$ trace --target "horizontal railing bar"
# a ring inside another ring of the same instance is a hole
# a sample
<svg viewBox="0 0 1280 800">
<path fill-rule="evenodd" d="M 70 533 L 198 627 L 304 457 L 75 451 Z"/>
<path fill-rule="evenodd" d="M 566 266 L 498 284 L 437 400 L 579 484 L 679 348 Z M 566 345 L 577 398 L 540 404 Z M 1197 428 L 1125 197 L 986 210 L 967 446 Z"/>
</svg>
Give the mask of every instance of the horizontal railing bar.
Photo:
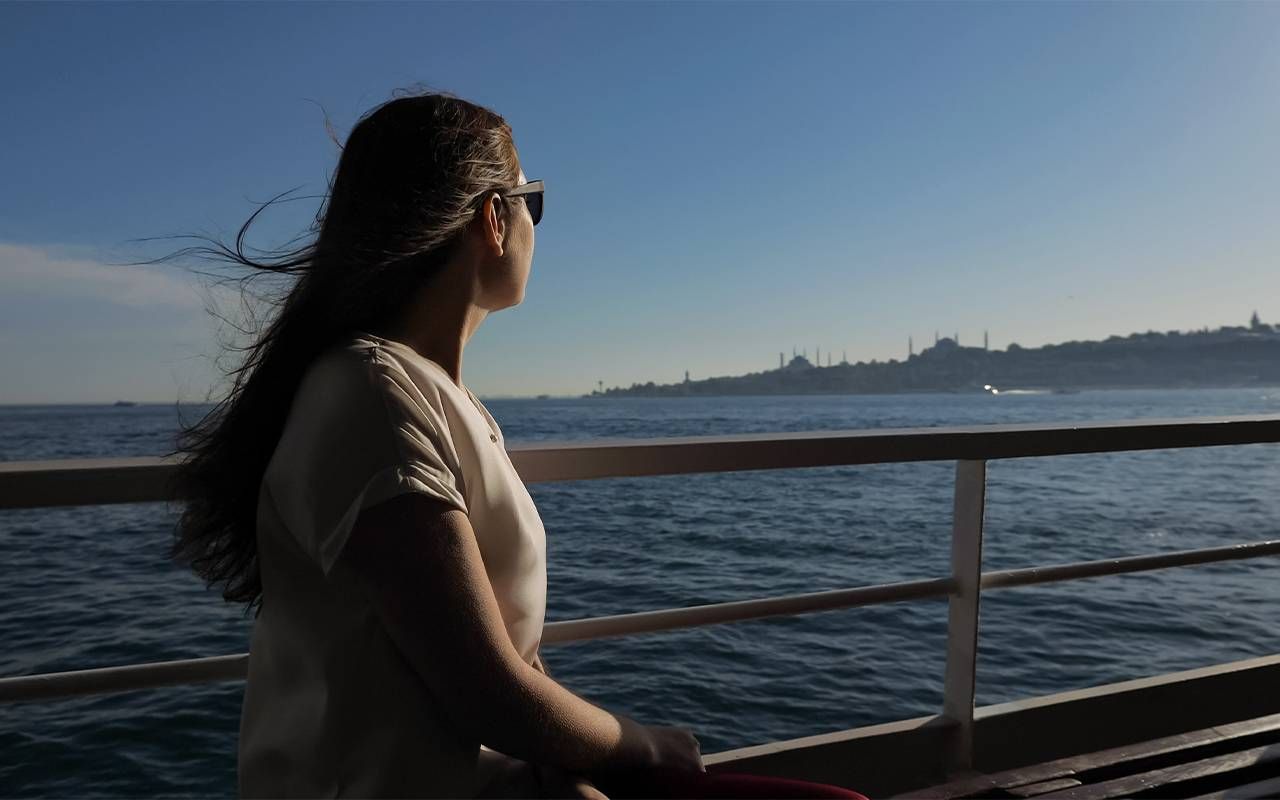
<svg viewBox="0 0 1280 800">
<path fill-rule="evenodd" d="M 507 448 L 520 477 L 528 483 L 569 480 L 927 461 L 993 459 L 1280 442 L 1280 415 L 1267 415 L 1061 424 L 1002 425 L 757 434 L 726 436 L 518 443 Z M 166 457 L 0 462 L 0 509 L 174 500 L 170 484 L 181 457 Z"/>
<path fill-rule="evenodd" d="M 557 644 L 581 640 L 676 629 L 743 620 L 945 596 L 951 591 L 952 579 L 940 578 L 777 597 L 548 623 L 544 627 L 542 643 Z M 198 659 L 89 669 L 37 675 L 0 678 L 0 703 L 44 699 L 84 694 L 142 689 L 174 684 L 243 679 L 247 676 L 247 653 Z M 190 678 L 184 677 L 189 667 Z"/>
<path fill-rule="evenodd" d="M 146 457 L 0 462 L 0 509 L 8 509 L 164 501 L 173 499 L 176 493 L 169 486 L 182 459 L 178 457 L 154 457 Z"/>
<path fill-rule="evenodd" d="M 541 641 L 551 644 L 676 629 L 752 619 L 946 596 L 955 589 L 952 578 L 938 578 L 787 596 L 547 623 Z M 0 678 L 0 703 L 44 699 L 94 693 L 153 688 L 168 685 L 242 679 L 247 675 L 248 653 L 233 655 Z M 982 589 L 995 589 L 1074 579 L 1269 556 L 1280 554 L 1280 539 L 1260 542 L 1163 554 L 983 573 Z"/>
<path fill-rule="evenodd" d="M 72 696 L 156 688 L 164 686 L 246 679 L 249 653 L 87 669 L 14 677 L 0 678 L 0 703 L 51 699 Z"/>
<path fill-rule="evenodd" d="M 548 481 L 719 472 L 935 461 L 978 460 L 1280 442 L 1280 415 L 1082 423 L 1077 425 L 1033 424 L 858 430 L 630 440 L 597 440 L 585 442 L 525 443 L 511 448 L 512 461 L 525 481 Z"/>
<path fill-rule="evenodd" d="M 1269 540 L 1259 542 L 1151 555 L 1127 557 L 1049 566 L 1022 568 L 988 572 L 983 574 L 981 583 L 983 590 L 1015 587 L 1100 576 L 1156 570 L 1170 567 L 1195 565 L 1280 555 L 1280 540 Z"/>
<path fill-rule="evenodd" d="M 913 581 L 810 593 L 773 598 L 726 602 L 666 610 L 638 612 L 553 623 L 546 625 L 542 641 L 550 644 L 679 629 L 776 616 L 791 615 L 945 596 L 953 591 L 954 581 L 949 577 Z"/>
</svg>

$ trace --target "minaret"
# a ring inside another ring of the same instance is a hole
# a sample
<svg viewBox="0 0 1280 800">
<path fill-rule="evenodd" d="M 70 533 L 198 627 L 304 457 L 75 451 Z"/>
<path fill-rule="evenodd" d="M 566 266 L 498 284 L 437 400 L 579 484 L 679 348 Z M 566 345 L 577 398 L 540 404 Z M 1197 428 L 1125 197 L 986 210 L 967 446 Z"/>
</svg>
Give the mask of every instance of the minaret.
<svg viewBox="0 0 1280 800">
<path fill-rule="evenodd" d="M 989 350 L 989 331 L 985 330 L 984 329 L 983 347 L 984 351 Z"/>
<path fill-rule="evenodd" d="M 687 383 L 690 381 L 688 369 L 685 372 L 684 382 Z"/>
<path fill-rule="evenodd" d="M 820 348 L 815 348 L 815 366 L 821 366 Z"/>
<path fill-rule="evenodd" d="M 935 347 L 939 342 L 940 340 L 939 333 L 936 329 L 935 331 Z"/>
<path fill-rule="evenodd" d="M 957 346 L 961 343 L 960 342 L 958 333 L 957 331 L 954 335 L 954 341 Z"/>
<path fill-rule="evenodd" d="M 842 364 L 847 364 L 847 350 L 842 350 Z"/>
<path fill-rule="evenodd" d="M 909 348 L 909 359 L 913 357 L 914 355 L 913 339 L 909 336 L 908 342 Z"/>
<path fill-rule="evenodd" d="M 784 353 L 780 351 L 779 356 L 779 369 L 782 369 L 784 366 Z"/>
</svg>

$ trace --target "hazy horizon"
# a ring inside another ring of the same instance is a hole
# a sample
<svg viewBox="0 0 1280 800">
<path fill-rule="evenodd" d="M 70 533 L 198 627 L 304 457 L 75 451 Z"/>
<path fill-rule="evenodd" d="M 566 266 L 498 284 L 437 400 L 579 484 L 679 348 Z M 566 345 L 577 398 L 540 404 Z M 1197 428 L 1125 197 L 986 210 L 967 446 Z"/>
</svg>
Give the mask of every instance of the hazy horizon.
<svg viewBox="0 0 1280 800">
<path fill-rule="evenodd" d="M 85 401 L 17 402 L 0 402 L 0 406 L 56 406 L 60 405 L 77 406 L 110 406 L 121 401 L 136 405 L 168 405 L 175 402 L 188 405 L 213 405 L 218 401 L 194 400 L 163 400 L 139 401 L 122 397 L 111 400 Z M 483 393 L 482 397 L 496 399 L 570 399 L 590 396 L 592 391 L 560 393 Z M 1110 334 L 1107 338 L 1115 336 L 1126 338 L 1131 335 L 1155 333 L 1161 335 L 1176 333 L 1180 335 L 1196 335 L 1204 330 L 1215 332 L 1228 327 L 1249 327 L 1228 324 L 1195 330 L 1172 329 L 1167 331 L 1137 331 Z M 720 373 L 690 378 L 694 382 L 708 378 L 740 377 L 747 374 L 778 370 L 777 365 L 737 374 Z M 1127 391 L 1135 387 L 1087 387 L 1088 391 Z M 815 368 L 839 367 L 843 362 L 832 359 L 829 365 L 825 359 L 821 363 L 813 362 Z M 1058 345 L 1070 343 L 1100 342 L 1104 339 L 1089 339 L 1050 343 L 1045 345 Z M 914 351 L 917 355 L 935 345 L 934 341 L 916 345 Z M 626 389 L 645 382 L 634 382 L 603 387 L 607 389 Z M 890 357 L 884 361 L 890 363 L 902 363 L 908 359 Z M 848 365 L 860 366 L 869 362 L 849 360 Z M 807 359 L 809 355 L 798 348 L 795 354 Z M 1011 345 L 1033 350 L 1043 345 L 1028 348 L 1014 341 Z M 678 384 L 678 380 L 653 382 L 659 384 Z M 1006 352 L 1008 347 L 999 349 L 991 347 L 993 353 Z M 952 340 L 953 336 L 940 336 L 940 340 Z M 913 393 L 929 393 L 930 390 L 918 390 Z M 787 363 L 793 360 L 780 353 Z M 977 347 L 978 345 L 962 344 L 963 347 Z M 1280 333 L 1280 324 L 1274 329 Z M 803 392 L 799 395 L 808 395 L 812 392 Z M 1258 321 L 1269 326 L 1265 320 Z M 888 390 L 887 395 L 896 393 Z M 1193 388 L 1207 388 L 1198 386 Z"/>
<path fill-rule="evenodd" d="M 1267 322 L 1280 321 L 1280 225 L 1280 95 L 1280 4 L 892 4 L 858 3 L 199 5 L 9 3 L 0 6 L 0 78 L 8 111 L 0 163 L 8 188 L 0 200 L 0 404 L 199 403 L 219 379 L 217 330 L 189 265 L 112 266 L 177 250 L 190 242 L 131 243 L 138 238 L 205 232 L 229 242 L 260 201 L 296 187 L 295 198 L 321 193 L 338 157 L 323 123 L 326 111 L 341 140 L 361 113 L 418 81 L 488 106 L 512 123 L 525 174 L 548 185 L 525 302 L 488 318 L 467 347 L 462 380 L 482 397 L 577 396 L 596 388 L 740 374 L 776 368 L 778 352 L 819 347 L 851 362 L 905 358 L 908 336 L 920 351 L 938 332 L 975 344 L 989 330 L 992 349 L 1244 323 L 1254 310 Z M 306 231 L 320 201 L 302 198 L 265 211 L 250 231 L 249 246 L 271 249 Z M 213 294 L 229 310 L 236 295 Z"/>
</svg>

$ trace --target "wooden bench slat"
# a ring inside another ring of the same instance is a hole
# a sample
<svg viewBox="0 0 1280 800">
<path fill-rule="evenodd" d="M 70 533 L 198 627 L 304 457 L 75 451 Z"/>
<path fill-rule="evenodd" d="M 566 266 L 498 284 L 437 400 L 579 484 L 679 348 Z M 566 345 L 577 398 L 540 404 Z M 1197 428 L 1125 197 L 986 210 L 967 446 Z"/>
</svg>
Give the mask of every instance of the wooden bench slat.
<svg viewBox="0 0 1280 800">
<path fill-rule="evenodd" d="M 1139 760 L 1226 742 L 1274 730 L 1280 731 L 1280 713 L 1199 730 L 1065 758 L 1039 765 L 1010 770 L 992 775 L 998 788 L 1012 788 L 1030 780 L 1040 781 L 1067 776 L 1107 767 L 1113 767 Z"/>
<path fill-rule="evenodd" d="M 1280 765 L 1280 748 L 1275 745 L 1265 745 L 1246 750 L 1217 756 L 1196 761 L 1064 790 L 1041 796 L 1046 800 L 1106 800 L 1110 798 L 1123 797 L 1154 788 L 1159 788 L 1266 764 Z"/>
<path fill-rule="evenodd" d="M 941 785 L 919 789 L 895 796 L 894 800 L 954 800 L 974 795 L 990 794 L 997 790 L 1011 791 L 1017 787 L 1059 779 L 1071 778 L 1082 772 L 1111 767 L 1186 750 L 1223 743 L 1273 730 L 1280 730 L 1280 713 L 1257 718 L 1069 757 L 984 775 L 970 775 Z"/>
<path fill-rule="evenodd" d="M 1280 796 L 1280 776 L 1259 781 L 1199 796 L 1191 800 L 1259 800 L 1263 798 L 1272 798 Z"/>
<path fill-rule="evenodd" d="M 1057 779 L 1015 787 L 1005 790 L 1019 797 L 1030 798 L 1056 791 L 1082 785 L 1080 781 L 1074 778 L 1059 778 Z"/>
</svg>

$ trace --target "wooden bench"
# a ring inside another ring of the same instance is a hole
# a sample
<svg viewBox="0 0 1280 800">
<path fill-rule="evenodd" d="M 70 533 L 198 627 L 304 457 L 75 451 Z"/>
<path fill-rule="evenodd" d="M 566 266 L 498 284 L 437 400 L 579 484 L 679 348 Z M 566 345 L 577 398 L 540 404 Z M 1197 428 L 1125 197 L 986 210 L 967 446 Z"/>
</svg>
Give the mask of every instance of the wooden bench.
<svg viewBox="0 0 1280 800">
<path fill-rule="evenodd" d="M 1120 797 L 1199 798 L 1255 798 L 1280 797 L 1280 713 L 1267 716 L 989 774 L 966 774 L 947 783 L 898 795 L 896 800 L 960 800 L 964 798 L 1050 798 L 1057 800 L 1101 800 Z"/>
</svg>

